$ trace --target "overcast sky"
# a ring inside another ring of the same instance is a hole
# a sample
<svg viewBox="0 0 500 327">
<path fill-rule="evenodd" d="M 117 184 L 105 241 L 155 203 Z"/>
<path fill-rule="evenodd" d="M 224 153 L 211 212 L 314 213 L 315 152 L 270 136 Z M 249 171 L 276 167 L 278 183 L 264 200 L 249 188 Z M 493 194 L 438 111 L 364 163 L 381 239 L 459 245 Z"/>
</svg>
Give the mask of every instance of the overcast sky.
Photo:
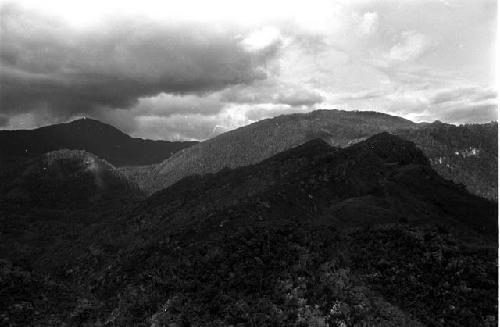
<svg viewBox="0 0 500 327">
<path fill-rule="evenodd" d="M 110 123 L 135 136 L 156 139 L 204 139 L 251 122 L 281 114 L 332 108 L 352 110 L 374 110 L 402 116 L 415 121 L 482 122 L 497 120 L 495 77 L 496 0 L 464 0 L 296 1 L 249 0 L 201 1 L 184 0 L 168 1 L 49 1 L 0 1 L 0 129 L 32 128 L 85 116 L 93 117 Z"/>
</svg>

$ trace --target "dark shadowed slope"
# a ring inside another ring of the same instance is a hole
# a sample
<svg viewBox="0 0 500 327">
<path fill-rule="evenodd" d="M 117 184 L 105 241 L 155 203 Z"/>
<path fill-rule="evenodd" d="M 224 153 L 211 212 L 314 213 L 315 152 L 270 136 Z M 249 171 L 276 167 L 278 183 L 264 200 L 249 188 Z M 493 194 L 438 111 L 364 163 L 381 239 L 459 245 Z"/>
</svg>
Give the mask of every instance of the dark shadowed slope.
<svg viewBox="0 0 500 327">
<path fill-rule="evenodd" d="M 314 140 L 275 156 L 258 164 L 231 170 L 223 170 L 213 175 L 191 176 L 156 194 L 147 200 L 147 207 L 154 211 L 157 206 L 166 210 L 162 215 L 172 223 L 177 215 L 190 224 L 197 220 L 191 215 L 199 209 L 202 218 L 205 210 L 216 210 L 236 204 L 240 205 L 241 199 L 255 201 L 256 206 L 265 210 L 265 206 L 259 205 L 256 197 L 271 196 L 266 201 L 274 205 L 283 204 L 282 213 L 288 218 L 289 214 L 298 215 L 302 206 L 308 215 L 316 215 L 314 208 L 325 205 L 337 204 L 347 199 L 369 197 L 387 198 L 386 206 L 393 210 L 391 215 L 384 214 L 380 218 L 394 220 L 403 216 L 409 219 L 414 216 L 420 219 L 427 216 L 420 214 L 428 211 L 439 216 L 448 216 L 485 231 L 491 230 L 496 224 L 494 203 L 469 194 L 464 188 L 440 177 L 431 167 L 428 160 L 414 144 L 387 133 L 382 133 L 344 149 L 335 148 L 320 140 Z M 259 210 L 251 210 L 250 216 L 260 215 Z M 211 226 L 218 225 L 222 222 L 218 221 Z M 291 198 L 286 200 L 288 191 Z M 188 211 L 189 219 L 184 211 Z M 250 218 L 246 214 L 245 221 Z"/>
<path fill-rule="evenodd" d="M 51 247 L 67 247 L 67 242 L 72 243 L 85 226 L 96 222 L 103 223 L 145 197 L 136 184 L 130 181 L 108 162 L 82 150 L 60 150 L 22 161 L 18 166 L 0 170 L 0 257 L 14 259 L 30 269 L 34 267 L 51 270 L 44 262 L 37 263 L 43 253 L 52 253 Z"/>
<path fill-rule="evenodd" d="M 498 142 L 498 122 L 482 124 L 468 124 L 458 126 L 436 122 L 431 124 L 427 124 L 418 129 L 406 129 L 397 131 L 397 135 L 416 143 L 431 161 L 431 165 L 440 175 L 457 183 L 464 184 L 471 193 L 490 199 L 497 200 L 498 196 L 498 156 L 497 152 Z"/>
<path fill-rule="evenodd" d="M 222 170 L 214 174 L 190 176 L 155 194 L 126 214 L 117 214 L 88 227 L 74 237 L 60 237 L 59 242 L 37 257 L 36 266 L 51 271 L 51 278 L 60 278 L 57 284 L 34 273 L 27 278 L 20 262 L 14 257 L 2 264 L 1 278 L 6 316 L 15 321 L 21 321 L 26 325 L 40 325 L 181 326 L 395 326 L 494 326 L 496 322 L 497 281 L 496 256 L 497 208 L 493 202 L 470 194 L 462 187 L 440 177 L 431 167 L 428 160 L 414 144 L 384 132 L 344 149 L 332 147 L 322 140 L 313 140 L 250 166 Z"/>
<path fill-rule="evenodd" d="M 307 325 L 388 326 L 469 326 L 495 322 L 496 284 L 496 205 L 488 200 L 469 194 L 464 188 L 445 180 L 433 171 L 426 157 L 411 143 L 385 132 L 345 149 L 332 148 L 322 140 L 314 140 L 253 165 L 202 176 L 190 176 L 155 194 L 132 212 L 110 224 L 92 226 L 72 247 L 59 249 L 58 258 L 74 254 L 72 278 L 89 287 L 85 312 L 71 318 L 75 324 L 111 320 L 119 326 L 184 324 L 210 326 L 243 324 L 301 326 Z"/>
<path fill-rule="evenodd" d="M 0 202 L 4 204 L 11 204 L 27 208 L 46 208 L 55 209 L 86 208 L 102 201 L 122 201 L 143 196 L 137 185 L 117 170 L 114 166 L 92 154 L 82 150 L 58 150 L 21 162 L 18 166 L 3 170 L 0 174 L 1 183 L 0 190 Z"/>
<path fill-rule="evenodd" d="M 149 171 L 142 170 L 143 175 L 136 176 L 138 184 L 149 192 L 159 190 L 172 184 L 182 178 L 194 174 L 202 174 L 216 172 L 225 167 L 231 168 L 253 164 L 263 160 L 275 154 L 316 138 L 324 139 L 331 145 L 343 147 L 383 131 L 391 131 L 403 128 L 415 128 L 416 124 L 402 118 L 374 112 L 359 112 L 335 110 L 320 110 L 305 114 L 292 114 L 264 120 L 255 123 L 223 134 L 182 151 L 158 165 L 151 167 Z"/>
<path fill-rule="evenodd" d="M 114 127 L 96 120 L 85 118 L 66 123 L 53 125 L 32 130 L 26 130 L 0 131 L 0 164 L 9 158 L 23 158 L 36 156 L 51 151 L 63 149 L 75 149 L 88 151 L 106 160 L 116 166 L 135 165 L 144 165 L 161 162 L 176 152 L 197 142 L 179 142 L 157 141 L 133 138 Z"/>
<path fill-rule="evenodd" d="M 297 114 L 287 115 L 261 121 L 218 136 L 181 151 L 157 166 L 127 168 L 123 172 L 135 180 L 145 191 L 150 193 L 171 185 L 185 176 L 217 172 L 226 166 L 232 168 L 256 163 L 278 153 L 316 138 L 321 138 L 331 145 L 345 147 L 383 131 L 389 131 L 413 142 L 430 158 L 431 164 L 443 177 L 465 185 L 471 193 L 491 199 L 497 199 L 497 123 L 456 126 L 442 123 L 426 124 L 419 124 L 397 117 L 375 112 L 359 112 L 335 110 L 320 110 L 305 114 Z"/>
</svg>

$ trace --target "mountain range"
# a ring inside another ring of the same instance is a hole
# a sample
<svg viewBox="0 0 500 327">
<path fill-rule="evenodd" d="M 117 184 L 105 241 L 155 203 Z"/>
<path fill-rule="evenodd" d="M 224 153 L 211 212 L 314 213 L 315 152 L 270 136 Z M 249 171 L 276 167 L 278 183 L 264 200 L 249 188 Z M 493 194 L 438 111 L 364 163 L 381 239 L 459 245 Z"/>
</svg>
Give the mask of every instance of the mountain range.
<svg viewBox="0 0 500 327">
<path fill-rule="evenodd" d="M 256 163 L 282 151 L 319 137 L 331 145 L 344 147 L 381 132 L 388 131 L 414 142 L 429 158 L 434 169 L 444 177 L 465 185 L 470 192 L 491 199 L 497 200 L 497 122 L 456 126 L 440 122 L 417 124 L 399 117 L 376 112 L 331 110 L 318 110 L 310 113 L 286 115 L 260 121 L 201 142 L 189 141 L 178 142 L 160 141 L 132 138 L 114 127 L 89 118 L 76 120 L 69 123 L 53 125 L 33 130 L 0 131 L 0 164 L 6 167 L 28 158 L 33 158 L 47 152 L 63 149 L 84 150 L 106 160 L 139 185 L 144 192 L 151 194 L 189 175 L 213 173 L 226 167 L 233 168 Z"/>
<path fill-rule="evenodd" d="M 13 160 L 35 157 L 47 152 L 64 149 L 83 150 L 92 153 L 116 166 L 135 165 L 146 165 L 160 162 L 180 150 L 197 143 L 193 141 L 172 142 L 168 141 L 157 141 L 137 138 L 133 138 L 112 126 L 90 118 L 83 118 L 72 122 L 47 126 L 32 130 L 6 130 L 0 131 L 0 164 L 8 159 Z"/>
<path fill-rule="evenodd" d="M 496 176 L 496 123 L 456 126 L 441 123 L 417 124 L 401 118 L 373 112 L 318 111 L 313 113 L 283 116 L 255 123 L 185 148 L 158 164 L 118 167 L 92 153 L 77 149 L 61 150 L 20 158 L 11 152 L 1 173 L 0 202 L 0 321 L 8 325 L 60 326 L 495 326 L 498 322 L 498 279 L 497 262 L 498 234 L 496 184 L 486 179 Z"/>
<path fill-rule="evenodd" d="M 330 110 L 318 110 L 310 113 L 286 115 L 261 121 L 223 134 L 185 149 L 160 163 L 147 167 L 125 167 L 121 171 L 133 179 L 149 194 L 171 185 L 184 177 L 194 174 L 214 173 L 226 167 L 233 168 L 257 163 L 273 155 L 316 138 L 321 138 L 332 146 L 344 147 L 358 142 L 378 133 L 386 131 L 393 133 L 413 142 L 430 158 L 431 164 L 443 177 L 465 185 L 473 193 L 491 199 L 497 199 L 497 123 L 464 125 L 458 126 L 438 122 L 417 124 L 399 117 L 375 112 Z"/>
<path fill-rule="evenodd" d="M 137 185 L 117 170 L 114 166 L 92 154 L 82 150 L 57 150 L 23 161 L 18 165 L 2 171 L 0 177 L 4 182 L 0 187 L 0 194 L 5 202 L 15 203 L 19 206 L 30 206 L 55 208 L 84 207 L 107 199 L 115 201 L 122 201 L 128 198 L 140 197 L 142 193 Z"/>
</svg>

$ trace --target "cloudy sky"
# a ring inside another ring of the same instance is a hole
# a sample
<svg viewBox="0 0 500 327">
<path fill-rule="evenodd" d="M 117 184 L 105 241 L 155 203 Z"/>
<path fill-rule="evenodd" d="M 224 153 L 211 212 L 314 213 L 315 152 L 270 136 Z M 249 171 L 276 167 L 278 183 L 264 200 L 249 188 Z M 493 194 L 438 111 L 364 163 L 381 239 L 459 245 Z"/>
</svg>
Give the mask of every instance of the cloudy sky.
<svg viewBox="0 0 500 327">
<path fill-rule="evenodd" d="M 85 116 L 93 117 L 110 123 L 135 136 L 156 139 L 204 139 L 225 131 L 262 119 L 285 113 L 306 112 L 321 108 L 382 111 L 418 121 L 440 120 L 453 123 L 497 121 L 497 93 L 495 82 L 496 0 L 381 0 L 377 1 L 329 0 L 292 1 L 288 0 L 134 1 L 0 0 L 0 129 L 32 128 Z"/>
</svg>

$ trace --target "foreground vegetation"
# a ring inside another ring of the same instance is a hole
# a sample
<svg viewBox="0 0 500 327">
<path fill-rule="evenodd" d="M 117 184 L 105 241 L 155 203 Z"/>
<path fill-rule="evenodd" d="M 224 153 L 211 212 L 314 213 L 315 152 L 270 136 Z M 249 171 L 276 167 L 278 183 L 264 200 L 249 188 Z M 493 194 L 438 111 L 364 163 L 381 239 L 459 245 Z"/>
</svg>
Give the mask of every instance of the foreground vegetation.
<svg viewBox="0 0 500 327">
<path fill-rule="evenodd" d="M 417 227 L 406 224 L 392 224 L 340 233 L 333 228 L 291 224 L 275 228 L 249 227 L 227 233 L 207 242 L 169 240 L 151 244 L 121 254 L 118 261 L 90 279 L 88 289 L 83 292 L 76 286 L 41 278 L 3 261 L 1 269 L 2 319 L 8 325 L 47 325 L 65 323 L 74 326 L 84 325 L 131 326 L 424 326 L 496 326 L 497 298 L 497 265 L 495 248 L 470 246 L 460 242 L 441 226 Z"/>
<path fill-rule="evenodd" d="M 64 152 L 51 157 L 66 168 L 52 171 L 65 173 L 55 178 L 37 178 L 39 172 L 44 176 L 51 176 L 51 164 L 45 170 L 36 164 L 14 184 L 27 190 L 51 190 L 64 181 L 78 181 L 80 197 L 94 193 L 81 190 L 102 190 L 103 197 L 89 199 L 76 206 L 45 207 L 47 200 L 27 206 L 5 198 L 0 210 L 0 296 L 0 322 L 9 326 L 320 326 L 495 326 L 497 322 L 497 203 L 470 194 L 464 188 L 440 177 L 431 167 L 429 161 L 414 144 L 386 132 L 344 149 L 333 148 L 323 141 L 315 140 L 281 153 L 255 165 L 187 178 L 142 201 L 112 168 L 96 183 L 94 171 L 72 161 L 59 161 Z M 78 194 L 60 194 L 70 199 Z M 49 191 L 52 200 L 57 194 Z"/>
</svg>

